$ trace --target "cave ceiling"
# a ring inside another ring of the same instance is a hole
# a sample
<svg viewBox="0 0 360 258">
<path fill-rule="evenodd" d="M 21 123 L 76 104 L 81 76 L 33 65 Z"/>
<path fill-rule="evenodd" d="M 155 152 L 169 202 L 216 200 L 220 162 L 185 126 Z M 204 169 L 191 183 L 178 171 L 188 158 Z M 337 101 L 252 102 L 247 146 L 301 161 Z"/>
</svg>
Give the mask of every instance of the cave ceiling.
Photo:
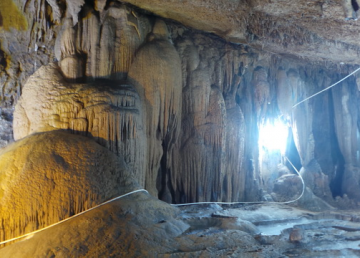
<svg viewBox="0 0 360 258">
<path fill-rule="evenodd" d="M 210 0 L 195 0 L 191 1 L 181 0 L 162 1 L 158 0 L 123 0 L 126 2 L 161 16 L 175 20 L 187 26 L 215 34 L 231 42 L 246 44 L 252 47 L 278 54 L 292 55 L 312 61 L 331 61 L 337 63 L 358 64 L 360 43 L 358 37 L 360 30 L 359 22 L 356 18 L 356 13 L 352 13 L 353 9 L 358 9 L 356 1 L 334 0 L 313 1 L 301 0 L 297 1 L 277 0 L 230 0 L 226 1 Z M 352 16 L 348 18 L 349 8 Z M 350 6 L 352 1 L 354 6 Z"/>
</svg>

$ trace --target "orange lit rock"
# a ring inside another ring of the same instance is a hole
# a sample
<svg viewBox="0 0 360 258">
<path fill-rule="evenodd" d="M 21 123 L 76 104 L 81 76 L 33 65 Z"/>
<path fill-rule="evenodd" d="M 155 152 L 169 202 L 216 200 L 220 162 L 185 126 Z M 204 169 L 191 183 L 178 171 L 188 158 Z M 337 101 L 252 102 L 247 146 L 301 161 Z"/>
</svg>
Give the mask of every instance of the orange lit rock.
<svg viewBox="0 0 360 258">
<path fill-rule="evenodd" d="M 138 188 L 131 171 L 127 169 L 124 160 L 98 144 L 89 138 L 60 131 L 54 131 L 45 133 L 34 134 L 12 144 L 8 146 L 0 152 L 0 208 L 1 228 L 0 240 L 2 241 L 46 226 L 90 208 L 109 199 Z"/>
<path fill-rule="evenodd" d="M 67 129 L 77 134 L 85 135 L 94 139 L 99 143 L 118 155 L 124 157 L 126 163 L 141 185 L 144 183 L 144 173 L 146 146 L 143 124 L 142 106 L 138 95 L 131 85 L 108 80 L 100 80 L 87 84 L 78 84 L 66 82 L 54 63 L 39 69 L 28 81 L 24 88 L 22 96 L 17 105 L 14 114 L 14 138 L 18 140 L 32 133 L 63 129 Z"/>
</svg>

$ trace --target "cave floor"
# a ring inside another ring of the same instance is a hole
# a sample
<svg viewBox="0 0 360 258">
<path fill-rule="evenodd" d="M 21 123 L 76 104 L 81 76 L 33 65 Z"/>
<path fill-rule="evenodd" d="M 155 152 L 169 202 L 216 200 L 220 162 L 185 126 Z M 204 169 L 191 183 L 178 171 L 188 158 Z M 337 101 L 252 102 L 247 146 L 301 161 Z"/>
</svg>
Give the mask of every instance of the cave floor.
<svg viewBox="0 0 360 258">
<path fill-rule="evenodd" d="M 214 246 L 209 246 L 204 250 L 200 250 L 185 254 L 185 252 L 165 257 L 360 257 L 360 213 L 356 210 L 335 210 L 320 212 L 312 212 L 281 204 L 248 204 L 232 206 L 222 206 L 213 204 L 200 207 L 190 206 L 181 208 L 181 218 L 192 226 L 185 235 L 195 235 L 201 238 L 208 238 L 204 242 L 218 243 Z M 256 243 L 247 242 L 246 238 L 242 238 L 240 246 L 230 246 L 234 240 L 232 236 L 234 230 L 245 231 L 254 237 Z M 250 227 L 246 222 L 250 222 L 257 227 Z M 228 243 L 222 245 L 221 240 Z"/>
<path fill-rule="evenodd" d="M 146 193 L 140 192 L 112 202 L 55 226 L 0 249 L 0 257 L 160 257 L 168 258 L 187 257 L 262 257 L 266 258 L 297 257 L 360 257 L 360 210 L 330 210 L 319 212 L 311 212 L 288 205 L 272 203 L 256 204 L 229 205 L 205 204 L 189 206 L 183 206 L 176 208 L 153 197 Z"/>
</svg>

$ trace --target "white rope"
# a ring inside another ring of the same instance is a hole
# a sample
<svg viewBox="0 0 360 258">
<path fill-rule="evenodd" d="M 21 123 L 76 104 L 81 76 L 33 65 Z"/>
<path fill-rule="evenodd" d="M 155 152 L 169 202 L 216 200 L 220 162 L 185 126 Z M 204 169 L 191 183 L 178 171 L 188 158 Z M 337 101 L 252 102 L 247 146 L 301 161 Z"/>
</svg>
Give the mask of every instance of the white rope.
<svg viewBox="0 0 360 258">
<path fill-rule="evenodd" d="M 79 216 L 84 214 L 90 211 L 100 207 L 104 205 L 124 197 L 138 192 L 147 192 L 148 194 L 148 191 L 144 189 L 140 189 L 133 191 L 120 196 L 114 198 L 104 202 L 89 209 L 79 213 L 73 216 L 69 217 L 65 219 L 55 223 L 47 226 L 43 228 L 30 232 L 20 236 L 13 238 L 0 242 L 0 245 L 20 239 L 40 232 L 60 224 Z"/>
<path fill-rule="evenodd" d="M 302 183 L 302 192 L 296 199 L 288 201 L 282 202 L 269 202 L 265 201 L 249 202 L 196 202 L 192 203 L 176 204 L 170 204 L 173 206 L 177 206 L 175 207 L 182 206 L 194 205 L 205 204 L 223 204 L 227 205 L 240 204 L 261 204 L 265 203 L 270 204 L 287 204 L 292 203 L 297 201 L 303 196 L 305 189 L 305 184 L 303 179 L 300 173 L 299 172 L 286 156 L 285 157 L 289 162 L 292 166 L 300 178 Z"/>
<path fill-rule="evenodd" d="M 322 92 L 326 91 L 331 88 L 335 86 L 346 79 L 352 75 L 356 73 L 360 70 L 360 67 L 354 71 L 340 80 L 326 88 L 310 96 L 299 102 L 292 106 L 294 107 L 291 108 L 294 108 L 300 104 L 316 96 L 317 95 L 321 94 Z"/>
</svg>

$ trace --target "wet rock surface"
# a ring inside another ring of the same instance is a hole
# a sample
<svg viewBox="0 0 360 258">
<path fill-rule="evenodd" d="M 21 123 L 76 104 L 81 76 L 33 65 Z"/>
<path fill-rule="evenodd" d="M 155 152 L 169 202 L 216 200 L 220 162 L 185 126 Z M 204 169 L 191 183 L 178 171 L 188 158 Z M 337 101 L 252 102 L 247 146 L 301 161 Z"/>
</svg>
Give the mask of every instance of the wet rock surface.
<svg viewBox="0 0 360 258">
<path fill-rule="evenodd" d="M 200 257 L 200 253 L 206 257 L 357 257 L 360 253 L 359 239 L 360 229 L 360 217 L 356 211 L 351 211 L 311 212 L 286 205 L 278 204 L 240 204 L 235 207 L 229 207 L 214 205 L 200 207 L 185 207 L 181 208 L 184 220 L 191 225 L 187 233 L 189 235 L 205 236 L 210 237 L 209 232 L 217 233 L 221 232 L 224 237 L 225 246 L 228 239 L 231 243 L 231 236 L 235 230 L 239 230 L 252 236 L 257 241 L 251 247 L 245 246 L 252 242 L 247 242 L 242 238 L 238 240 L 240 245 L 233 248 L 229 246 L 225 247 L 224 250 L 213 250 L 213 252 L 206 250 L 198 251 L 197 255 L 191 256 L 185 253 L 170 257 Z M 225 221 L 233 221 L 232 229 L 224 227 Z M 252 230 L 249 230 L 249 226 L 244 227 L 244 221 L 252 225 Z M 219 219 L 222 223 L 218 223 Z M 242 243 L 243 247 L 239 247 Z"/>
</svg>

